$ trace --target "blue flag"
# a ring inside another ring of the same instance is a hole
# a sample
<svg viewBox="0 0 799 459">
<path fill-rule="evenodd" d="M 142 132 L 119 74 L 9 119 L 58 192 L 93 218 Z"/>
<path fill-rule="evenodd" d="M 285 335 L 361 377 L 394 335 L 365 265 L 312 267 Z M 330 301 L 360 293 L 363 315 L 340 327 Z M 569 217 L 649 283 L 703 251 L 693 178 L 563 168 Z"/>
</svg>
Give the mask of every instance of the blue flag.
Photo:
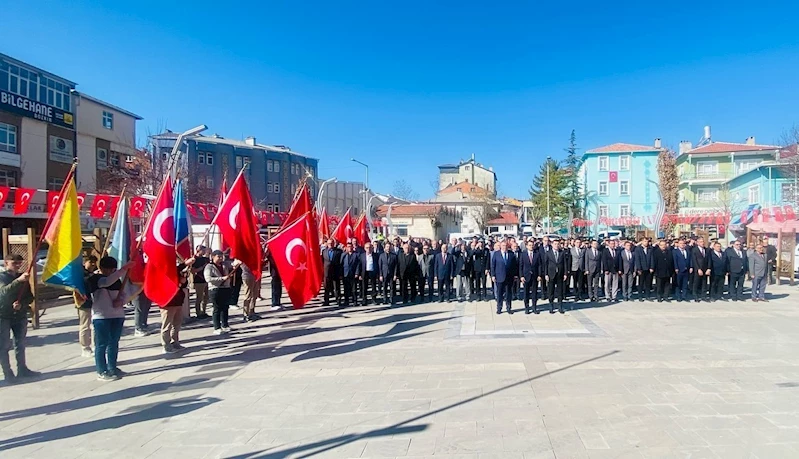
<svg viewBox="0 0 799 459">
<path fill-rule="evenodd" d="M 178 256 L 185 260 L 191 257 L 193 252 L 193 241 L 191 227 L 191 222 L 186 204 L 182 181 L 179 181 L 176 187 L 174 215 L 176 249 Z"/>
</svg>

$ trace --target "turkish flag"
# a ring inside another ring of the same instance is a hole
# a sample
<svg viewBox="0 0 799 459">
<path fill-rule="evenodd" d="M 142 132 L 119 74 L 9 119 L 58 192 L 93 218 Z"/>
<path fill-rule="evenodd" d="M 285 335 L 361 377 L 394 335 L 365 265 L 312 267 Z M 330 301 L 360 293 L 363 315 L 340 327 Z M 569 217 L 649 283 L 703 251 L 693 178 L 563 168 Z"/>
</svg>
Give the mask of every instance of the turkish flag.
<svg viewBox="0 0 799 459">
<path fill-rule="evenodd" d="M 345 244 L 347 240 L 353 237 L 354 234 L 352 224 L 352 218 L 349 208 L 346 213 L 339 223 L 335 230 L 331 236 L 335 240 L 340 243 Z"/>
<path fill-rule="evenodd" d="M 4 205 L 8 197 L 10 191 L 10 187 L 0 186 L 0 207 L 1 209 Z"/>
<path fill-rule="evenodd" d="M 197 203 L 199 204 L 195 204 L 205 220 L 209 220 L 209 216 L 206 205 Z"/>
<path fill-rule="evenodd" d="M 47 202 L 48 204 L 47 208 L 48 213 L 51 213 L 57 208 L 60 197 L 60 191 L 47 191 Z"/>
<path fill-rule="evenodd" d="M 175 235 L 173 190 L 168 178 L 154 204 L 149 223 L 144 234 L 143 250 L 147 257 L 144 274 L 144 291 L 147 297 L 159 305 L 165 305 L 176 295 L 179 288 L 177 269 L 177 259 L 175 245 Z"/>
<path fill-rule="evenodd" d="M 243 174 L 239 174 L 229 190 L 214 219 L 215 224 L 218 228 L 224 242 L 231 250 L 230 256 L 240 261 L 249 267 L 256 278 L 260 278 L 261 272 L 261 259 L 262 251 L 260 243 L 260 236 L 249 189 Z"/>
<path fill-rule="evenodd" d="M 354 236 L 358 242 L 359 245 L 363 247 L 366 242 L 371 242 L 369 235 L 369 232 L 367 224 L 366 215 L 362 214 L 357 221 L 353 230 L 354 232 Z"/>
<path fill-rule="evenodd" d="M 796 220 L 796 215 L 794 210 L 792 206 L 788 205 L 787 204 L 784 208 L 785 216 L 786 220 L 792 221 Z"/>
<path fill-rule="evenodd" d="M 285 227 L 306 213 L 312 210 L 313 206 L 307 184 L 303 182 L 303 184 L 297 194 L 296 194 L 289 211 L 288 216 L 282 223 L 281 228 Z"/>
<path fill-rule="evenodd" d="M 326 242 L 330 237 L 330 225 L 329 218 L 326 211 L 326 208 L 323 208 L 322 211 L 319 224 L 320 232 L 322 237 Z"/>
<path fill-rule="evenodd" d="M 189 214 L 193 217 L 197 217 L 197 211 L 193 203 L 186 202 L 186 207 Z"/>
<path fill-rule="evenodd" d="M 111 218 L 113 218 L 115 215 L 119 205 L 119 203 L 121 200 L 121 196 L 111 196 L 110 202 L 109 205 L 109 209 Z"/>
<path fill-rule="evenodd" d="M 35 193 L 37 189 L 23 188 L 17 188 L 15 194 L 15 198 L 14 215 L 18 215 L 27 213 L 31 200 Z"/>
<path fill-rule="evenodd" d="M 143 216 L 147 205 L 146 198 L 138 196 L 130 198 L 130 216 L 136 218 L 140 218 Z"/>
<path fill-rule="evenodd" d="M 87 193 L 78 193 L 77 199 L 79 207 L 79 209 L 80 209 L 85 201 L 85 200 Z"/>
<path fill-rule="evenodd" d="M 258 218 L 260 222 L 261 225 L 265 226 L 269 224 L 269 222 L 268 215 L 266 211 L 259 211 L 258 214 Z"/>
<path fill-rule="evenodd" d="M 323 274 L 322 258 L 318 241 L 318 230 L 315 217 L 313 212 L 308 212 L 278 233 L 267 242 L 271 254 L 279 274 L 294 308 L 301 308 L 319 293 L 322 284 Z"/>
<path fill-rule="evenodd" d="M 103 218 L 105 214 L 111 198 L 110 196 L 98 194 L 96 195 L 90 210 L 90 215 L 92 218 L 99 219 Z"/>
<path fill-rule="evenodd" d="M 609 172 L 609 181 L 610 183 L 614 183 L 618 182 L 618 172 L 616 171 L 613 171 Z"/>
</svg>

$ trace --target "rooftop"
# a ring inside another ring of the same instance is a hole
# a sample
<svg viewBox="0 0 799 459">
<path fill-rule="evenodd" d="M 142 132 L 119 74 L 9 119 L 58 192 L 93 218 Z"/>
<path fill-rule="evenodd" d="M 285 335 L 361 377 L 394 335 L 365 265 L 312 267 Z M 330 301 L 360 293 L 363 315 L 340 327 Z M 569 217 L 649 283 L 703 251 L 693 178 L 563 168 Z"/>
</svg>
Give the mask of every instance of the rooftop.
<svg viewBox="0 0 799 459">
<path fill-rule="evenodd" d="M 642 145 L 623 143 L 615 143 L 607 146 L 600 147 L 586 151 L 586 153 L 620 153 L 643 152 L 656 152 L 661 149 L 650 145 Z"/>
<path fill-rule="evenodd" d="M 137 120 L 142 120 L 142 117 L 119 107 L 96 98 L 87 94 L 78 91 L 74 91 L 74 94 L 78 96 L 82 99 L 88 100 L 126 115 L 131 117 Z"/>
<path fill-rule="evenodd" d="M 76 85 L 76 83 L 57 75 L 39 68 L 31 64 L 24 62 L 2 53 L 0 53 L 0 59 L 2 59 L 16 65 L 25 67 L 38 73 L 54 79 L 60 80 L 63 83 L 67 83 L 70 87 L 74 88 Z"/>
<path fill-rule="evenodd" d="M 215 134 L 208 136 L 199 134 L 189 139 L 197 142 L 227 145 L 233 146 L 237 148 L 243 148 L 268 151 L 272 152 L 287 153 L 311 159 L 317 159 L 292 150 L 286 146 L 276 145 L 268 145 L 257 143 L 252 144 L 242 140 L 229 139 Z M 166 130 L 162 133 L 154 135 L 151 138 L 160 139 L 166 139 L 177 138 L 179 134 L 170 130 Z"/>
<path fill-rule="evenodd" d="M 725 153 L 749 151 L 761 151 L 776 150 L 780 148 L 779 146 L 767 145 L 761 145 L 742 143 L 716 142 L 712 142 L 712 143 L 689 150 L 683 154 L 702 154 Z"/>
<path fill-rule="evenodd" d="M 391 217 L 412 216 L 429 216 L 437 214 L 444 210 L 444 206 L 436 204 L 405 204 L 401 205 L 395 205 L 391 207 Z M 389 205 L 382 205 L 377 208 L 377 214 L 381 216 L 387 215 Z"/>
<path fill-rule="evenodd" d="M 487 167 L 477 162 L 473 154 L 470 159 L 466 160 L 462 160 L 457 164 L 443 164 L 438 166 L 439 170 L 448 169 L 456 169 L 463 165 L 468 164 L 478 167 L 484 170 L 492 173 L 496 175 L 492 167 Z"/>
<path fill-rule="evenodd" d="M 519 225 L 519 219 L 517 214 L 512 212 L 502 212 L 499 217 L 488 221 L 485 225 Z"/>
<path fill-rule="evenodd" d="M 447 194 L 456 192 L 460 192 L 467 195 L 471 194 L 480 195 L 487 195 L 491 194 L 488 190 L 484 188 L 466 181 L 462 181 L 448 186 L 438 191 L 439 195 L 443 194 Z"/>
</svg>

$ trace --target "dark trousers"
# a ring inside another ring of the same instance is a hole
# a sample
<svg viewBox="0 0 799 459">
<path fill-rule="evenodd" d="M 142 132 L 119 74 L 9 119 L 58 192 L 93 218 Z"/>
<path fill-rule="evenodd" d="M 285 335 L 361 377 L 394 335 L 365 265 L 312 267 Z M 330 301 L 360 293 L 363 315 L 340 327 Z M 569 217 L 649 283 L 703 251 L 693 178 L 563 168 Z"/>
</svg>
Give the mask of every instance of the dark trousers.
<svg viewBox="0 0 799 459">
<path fill-rule="evenodd" d="M 94 329 L 95 351 L 94 355 L 96 367 L 98 374 L 112 374 L 116 373 L 117 367 L 119 343 L 123 328 L 124 318 L 111 318 L 107 319 L 95 319 L 92 321 Z"/>
<path fill-rule="evenodd" d="M 331 294 L 333 294 L 335 299 L 337 303 L 340 302 L 341 297 L 340 299 L 341 282 L 339 278 L 329 277 L 325 279 L 324 305 L 328 305 Z"/>
<path fill-rule="evenodd" d="M 150 309 L 152 305 L 152 301 L 141 291 L 132 301 L 134 308 L 134 314 L 135 330 L 146 331 L 148 327 L 147 322 Z"/>
<path fill-rule="evenodd" d="M 658 300 L 663 300 L 668 299 L 669 293 L 669 288 L 672 282 L 670 277 L 656 277 L 656 294 Z"/>
<path fill-rule="evenodd" d="M 229 314 L 230 288 L 219 288 L 215 289 L 209 290 L 209 297 L 212 303 L 213 307 L 212 317 L 214 329 L 227 328 L 229 327 L 228 318 Z"/>
<path fill-rule="evenodd" d="M 421 299 L 421 301 L 425 301 L 425 291 L 427 291 L 428 299 L 429 303 L 433 301 L 434 291 L 434 278 L 429 275 L 427 276 L 418 276 L 418 293 Z"/>
<path fill-rule="evenodd" d="M 438 295 L 439 301 L 450 301 L 450 297 L 452 285 L 452 279 L 448 277 L 444 278 L 438 277 Z"/>
<path fill-rule="evenodd" d="M 530 282 L 525 281 L 523 285 L 523 299 L 525 310 L 528 310 L 531 299 L 532 303 L 533 310 L 537 310 L 538 292 L 538 280 L 537 276 L 533 276 Z"/>
<path fill-rule="evenodd" d="M 486 290 L 486 277 L 485 273 L 481 271 L 472 273 L 472 293 L 478 300 L 482 300 L 487 297 Z"/>
<path fill-rule="evenodd" d="M 344 294 L 343 305 L 349 305 L 351 300 L 356 303 L 355 293 L 354 288 L 356 280 L 353 276 L 346 276 L 343 278 L 344 290 Z"/>
<path fill-rule="evenodd" d="M 587 277 L 588 290 L 588 294 L 591 300 L 595 300 L 599 297 L 600 291 L 600 281 L 603 277 L 603 274 L 601 272 L 593 273 L 589 272 L 586 277 Z"/>
<path fill-rule="evenodd" d="M 503 302 L 505 303 L 507 311 L 510 312 L 511 310 L 512 298 L 512 293 L 513 279 L 507 279 L 503 282 L 497 282 L 495 287 L 497 298 L 497 312 L 501 311 Z"/>
<path fill-rule="evenodd" d="M 719 275 L 713 274 L 711 277 L 710 298 L 714 300 L 721 299 L 723 295 L 725 279 L 725 275 Z"/>
<path fill-rule="evenodd" d="M 692 291 L 694 299 L 698 300 L 704 298 L 706 299 L 708 295 L 708 288 L 709 276 L 707 275 L 700 276 L 695 272 L 693 276 L 693 289 Z"/>
<path fill-rule="evenodd" d="M 744 280 L 745 276 L 742 274 L 736 274 L 730 273 L 729 279 L 728 292 L 730 298 L 734 300 L 744 300 L 743 294 Z"/>
<path fill-rule="evenodd" d="M 648 300 L 651 295 L 653 274 L 651 271 L 644 269 L 643 271 L 642 269 L 638 278 L 638 295 L 639 299 L 644 300 L 644 299 Z"/>
<path fill-rule="evenodd" d="M 402 299 L 403 303 L 407 303 L 416 296 L 416 292 L 417 288 L 416 281 L 414 277 L 404 277 L 400 279 L 400 292 Z"/>
<path fill-rule="evenodd" d="M 512 295 L 514 299 L 521 299 L 520 283 L 520 279 L 515 279 L 512 283 Z"/>
<path fill-rule="evenodd" d="M 571 279 L 573 294 L 576 301 L 579 301 L 583 299 L 583 291 L 584 273 L 580 269 L 575 271 L 571 271 L 570 275 Z"/>
<path fill-rule="evenodd" d="M 676 278 L 675 299 L 679 301 L 687 300 L 688 290 L 688 279 L 690 278 L 690 274 L 687 272 L 683 272 L 681 273 L 677 273 Z"/>
<path fill-rule="evenodd" d="M 281 306 L 282 288 L 282 282 L 280 278 L 273 276 L 271 282 L 271 298 L 272 306 Z"/>
<path fill-rule="evenodd" d="M 548 297 L 550 305 L 550 309 L 554 311 L 554 302 L 557 301 L 558 306 L 562 311 L 562 304 L 564 296 L 564 279 L 563 273 L 552 277 L 548 280 L 547 289 Z"/>
<path fill-rule="evenodd" d="M 361 281 L 361 298 L 364 305 L 368 303 L 368 293 L 371 292 L 371 296 L 372 302 L 377 303 L 377 271 L 364 271 Z"/>
<path fill-rule="evenodd" d="M 25 354 L 25 340 L 28 325 L 27 318 L 23 317 L 19 319 L 0 319 L 0 366 L 7 380 L 13 376 L 10 364 L 10 360 L 8 352 L 11 347 L 12 335 L 13 333 L 13 346 L 18 370 L 27 370 Z"/>
<path fill-rule="evenodd" d="M 383 300 L 384 304 L 393 304 L 395 300 L 394 298 L 396 293 L 396 285 L 394 279 L 388 278 L 383 278 L 381 283 L 381 287 L 383 294 Z"/>
</svg>

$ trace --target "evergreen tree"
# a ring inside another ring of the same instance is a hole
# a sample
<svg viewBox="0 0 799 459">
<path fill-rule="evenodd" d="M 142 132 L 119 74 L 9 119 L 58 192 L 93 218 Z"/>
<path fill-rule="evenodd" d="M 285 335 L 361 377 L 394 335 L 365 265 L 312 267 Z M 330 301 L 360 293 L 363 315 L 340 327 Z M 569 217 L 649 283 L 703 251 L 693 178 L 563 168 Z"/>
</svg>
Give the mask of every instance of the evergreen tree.
<svg viewBox="0 0 799 459">
<path fill-rule="evenodd" d="M 567 185 L 567 194 L 570 207 L 572 211 L 573 218 L 582 218 L 583 213 L 581 203 L 582 197 L 579 173 L 582 163 L 582 159 L 578 156 L 577 151 L 576 134 L 574 129 L 571 133 L 568 147 L 563 150 L 568 154 L 564 162 L 564 167 L 566 175 Z"/>
<path fill-rule="evenodd" d="M 533 206 L 532 211 L 533 222 L 537 224 L 542 222 L 547 217 L 547 202 L 549 196 L 549 207 L 552 220 L 551 224 L 554 228 L 554 222 L 568 220 L 570 203 L 568 186 L 569 186 L 566 170 L 554 159 L 549 158 L 543 164 L 535 177 L 529 191 Z M 547 174 L 550 175 L 547 181 Z"/>
</svg>

